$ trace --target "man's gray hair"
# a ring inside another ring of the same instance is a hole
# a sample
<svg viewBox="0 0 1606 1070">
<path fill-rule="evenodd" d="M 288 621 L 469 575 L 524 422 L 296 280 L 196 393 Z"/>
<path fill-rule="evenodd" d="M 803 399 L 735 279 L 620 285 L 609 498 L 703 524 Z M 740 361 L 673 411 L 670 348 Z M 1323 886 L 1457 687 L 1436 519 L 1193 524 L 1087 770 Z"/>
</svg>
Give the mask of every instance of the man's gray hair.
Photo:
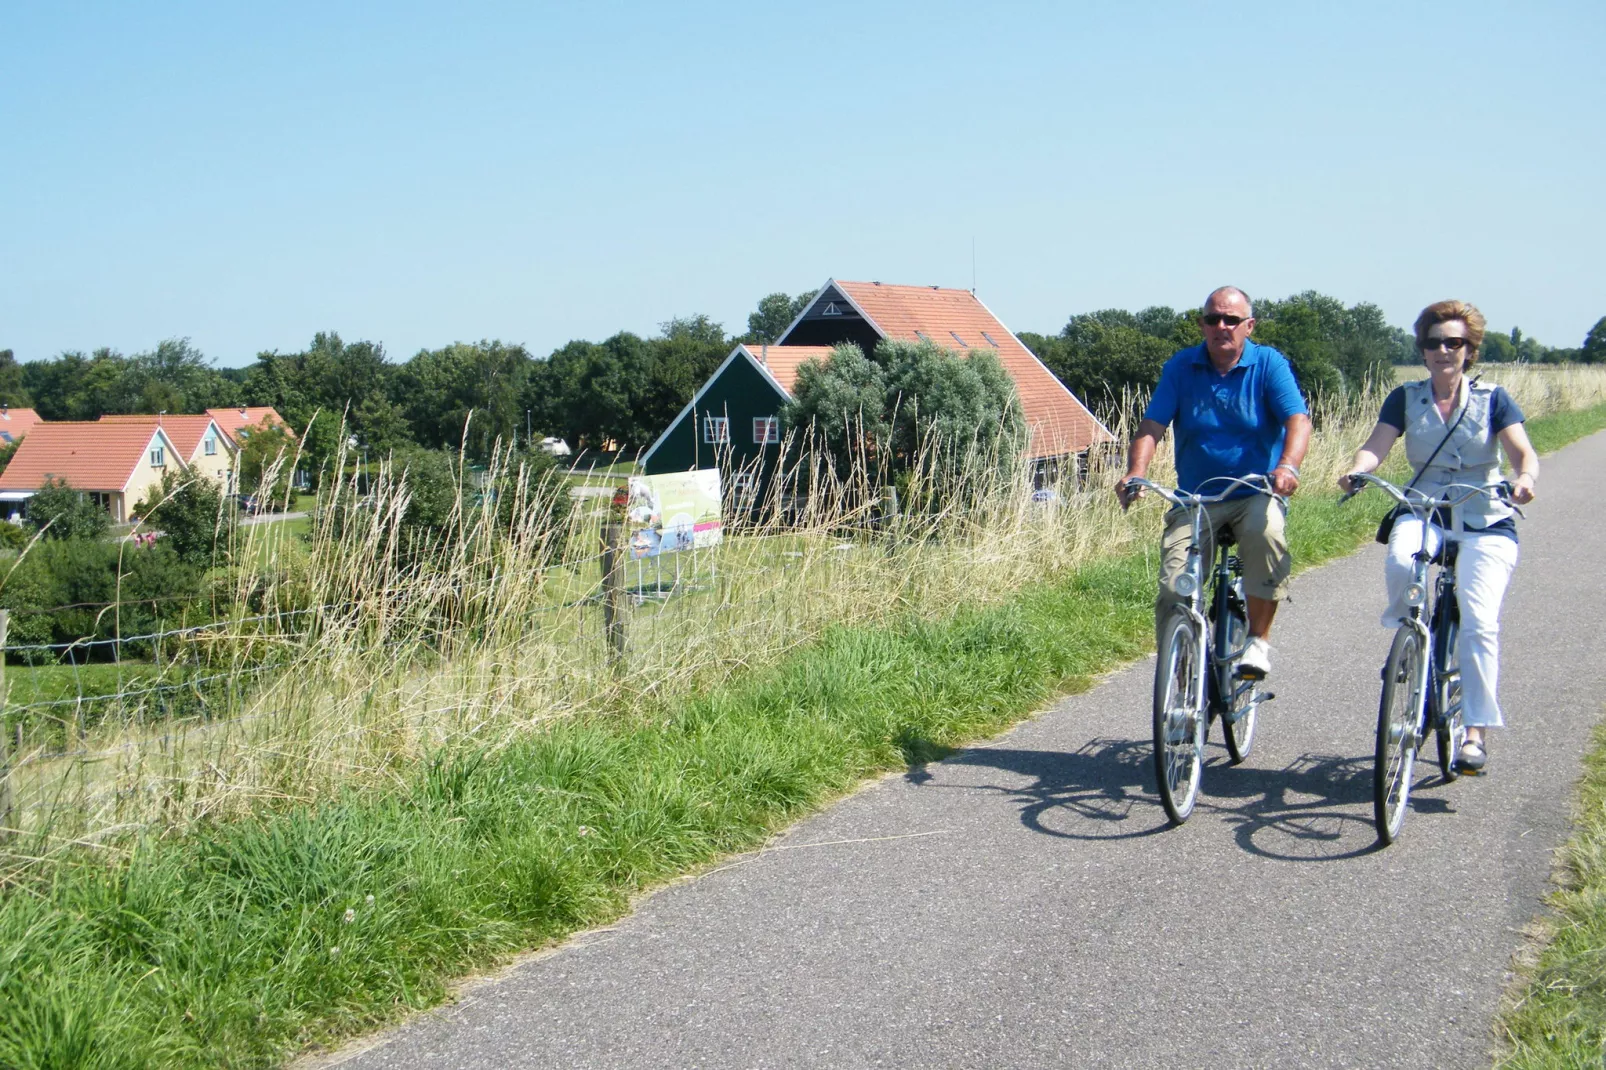
<svg viewBox="0 0 1606 1070">
<path fill-rule="evenodd" d="M 1203 307 L 1207 307 L 1218 295 L 1235 294 L 1242 298 L 1249 310 L 1249 318 L 1253 318 L 1253 304 L 1248 294 L 1239 287 L 1227 285 L 1216 288 L 1208 295 Z"/>
</svg>

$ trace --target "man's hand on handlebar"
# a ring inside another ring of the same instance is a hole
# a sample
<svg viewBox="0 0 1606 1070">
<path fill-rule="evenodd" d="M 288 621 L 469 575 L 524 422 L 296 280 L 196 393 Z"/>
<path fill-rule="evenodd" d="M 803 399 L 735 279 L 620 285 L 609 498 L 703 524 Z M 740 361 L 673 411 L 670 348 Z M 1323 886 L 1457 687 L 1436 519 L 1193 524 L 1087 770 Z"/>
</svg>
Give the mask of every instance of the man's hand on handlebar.
<svg viewBox="0 0 1606 1070">
<path fill-rule="evenodd" d="M 1273 492 L 1281 497 L 1286 498 L 1294 494 L 1299 485 L 1298 473 L 1287 466 L 1280 465 L 1267 474 L 1268 481 Z"/>
<path fill-rule="evenodd" d="M 1124 512 L 1131 504 L 1143 496 L 1145 492 L 1142 486 L 1129 486 L 1129 481 L 1135 478 L 1142 478 L 1135 473 L 1130 473 L 1115 484 L 1115 493 Z"/>
</svg>

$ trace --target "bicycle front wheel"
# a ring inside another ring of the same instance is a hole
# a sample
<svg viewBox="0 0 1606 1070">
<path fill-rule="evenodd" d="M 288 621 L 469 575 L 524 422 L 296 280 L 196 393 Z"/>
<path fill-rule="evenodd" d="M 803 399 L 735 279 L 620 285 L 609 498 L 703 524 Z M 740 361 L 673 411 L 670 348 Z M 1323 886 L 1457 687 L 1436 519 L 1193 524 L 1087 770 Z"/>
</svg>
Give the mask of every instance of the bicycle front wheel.
<svg viewBox="0 0 1606 1070">
<path fill-rule="evenodd" d="M 1424 707 L 1421 670 L 1424 651 L 1419 634 L 1407 625 L 1397 631 L 1386 663 L 1378 717 L 1374 771 L 1374 816 L 1380 842 L 1390 844 L 1398 837 L 1408 803 Z"/>
<path fill-rule="evenodd" d="M 1457 652 L 1459 618 L 1451 606 L 1452 611 L 1444 613 L 1435 632 L 1435 643 L 1439 654 L 1434 664 L 1435 731 L 1438 760 L 1442 776 L 1448 781 L 1459 777 L 1457 765 L 1460 749 L 1465 740 L 1466 730 L 1463 718 L 1461 675 Z"/>
<path fill-rule="evenodd" d="M 1224 741 L 1232 764 L 1240 764 L 1248 757 L 1252 749 L 1258 715 L 1258 681 L 1241 681 L 1235 678 L 1230 663 L 1216 668 L 1218 682 L 1227 711 L 1222 717 Z M 1222 645 L 1221 654 L 1242 650 L 1248 640 L 1248 623 L 1240 604 L 1230 605 L 1225 615 L 1225 641 Z"/>
<path fill-rule="evenodd" d="M 1193 621 L 1184 613 L 1178 612 L 1170 617 L 1163 631 L 1157 659 L 1153 704 L 1154 759 L 1159 795 L 1171 823 L 1179 825 L 1187 820 L 1196 802 L 1202 776 L 1206 727 L 1201 661 L 1204 656 Z"/>
</svg>

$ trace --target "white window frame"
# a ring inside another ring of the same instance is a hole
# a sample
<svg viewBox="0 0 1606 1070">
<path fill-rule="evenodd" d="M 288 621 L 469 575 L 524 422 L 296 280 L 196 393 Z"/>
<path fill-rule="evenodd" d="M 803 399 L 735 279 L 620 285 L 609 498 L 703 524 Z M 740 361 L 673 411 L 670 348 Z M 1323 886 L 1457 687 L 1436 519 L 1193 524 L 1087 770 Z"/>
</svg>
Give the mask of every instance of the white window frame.
<svg viewBox="0 0 1606 1070">
<path fill-rule="evenodd" d="M 753 442 L 760 445 L 777 444 L 780 440 L 779 416 L 775 416 L 753 417 Z"/>
<path fill-rule="evenodd" d="M 161 446 L 156 446 L 151 450 L 150 457 L 150 462 L 152 467 L 165 467 L 165 448 Z"/>
<path fill-rule="evenodd" d="M 204 452 L 206 456 L 214 456 L 217 451 L 217 443 L 215 437 L 209 435 L 204 441 Z"/>
<path fill-rule="evenodd" d="M 729 418 L 724 416 L 704 415 L 703 420 L 703 443 L 708 444 L 729 444 Z"/>
</svg>

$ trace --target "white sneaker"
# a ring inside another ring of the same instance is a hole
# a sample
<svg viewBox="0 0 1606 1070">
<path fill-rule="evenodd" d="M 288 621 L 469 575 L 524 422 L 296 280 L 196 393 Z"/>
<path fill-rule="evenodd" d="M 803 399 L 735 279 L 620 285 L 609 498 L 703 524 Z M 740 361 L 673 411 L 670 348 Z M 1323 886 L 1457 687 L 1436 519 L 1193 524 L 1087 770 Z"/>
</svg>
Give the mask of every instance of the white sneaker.
<svg viewBox="0 0 1606 1070">
<path fill-rule="evenodd" d="M 1251 638 L 1235 668 L 1235 677 L 1257 680 L 1263 679 L 1268 675 L 1270 668 L 1270 647 L 1266 640 L 1257 637 Z"/>
</svg>

